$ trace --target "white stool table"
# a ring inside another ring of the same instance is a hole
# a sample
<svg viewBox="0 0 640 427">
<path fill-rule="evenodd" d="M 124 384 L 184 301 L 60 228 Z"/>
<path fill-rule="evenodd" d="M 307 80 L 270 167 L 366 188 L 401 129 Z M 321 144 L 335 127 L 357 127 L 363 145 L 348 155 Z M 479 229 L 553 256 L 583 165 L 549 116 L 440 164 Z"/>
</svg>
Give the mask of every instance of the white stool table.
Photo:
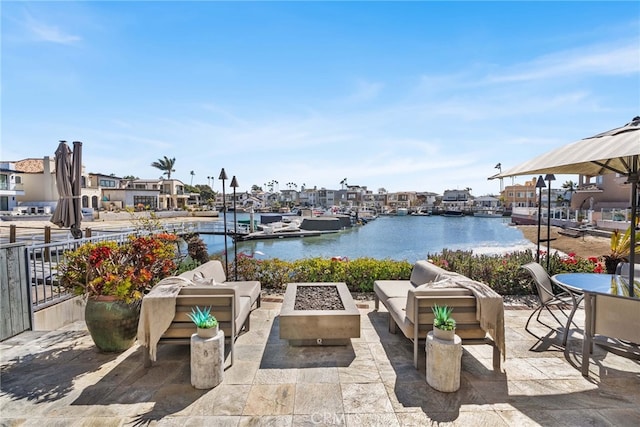
<svg viewBox="0 0 640 427">
<path fill-rule="evenodd" d="M 426 379 L 428 384 L 433 388 L 442 392 L 456 392 L 460 387 L 460 380 L 462 349 L 461 338 L 456 334 L 453 341 L 442 340 L 433 336 L 433 331 L 427 333 L 425 349 L 426 353 Z"/>
<path fill-rule="evenodd" d="M 191 336 L 190 362 L 191 366 L 191 384 L 198 389 L 207 389 L 215 387 L 223 381 L 224 367 L 224 332 L 219 329 L 218 334 L 211 338 L 202 338 L 195 334 Z"/>
</svg>

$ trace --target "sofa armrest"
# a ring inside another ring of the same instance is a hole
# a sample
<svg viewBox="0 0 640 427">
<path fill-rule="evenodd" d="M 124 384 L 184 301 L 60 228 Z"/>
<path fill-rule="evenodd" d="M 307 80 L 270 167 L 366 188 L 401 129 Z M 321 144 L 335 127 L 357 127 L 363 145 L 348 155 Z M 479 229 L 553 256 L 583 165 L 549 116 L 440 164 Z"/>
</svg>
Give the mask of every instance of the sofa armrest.
<svg viewBox="0 0 640 427">
<path fill-rule="evenodd" d="M 438 281 L 445 277 L 448 273 L 448 271 L 443 269 L 428 261 L 424 260 L 419 260 L 414 264 L 410 278 L 410 282 L 415 286 L 418 286 L 430 282 Z"/>
</svg>

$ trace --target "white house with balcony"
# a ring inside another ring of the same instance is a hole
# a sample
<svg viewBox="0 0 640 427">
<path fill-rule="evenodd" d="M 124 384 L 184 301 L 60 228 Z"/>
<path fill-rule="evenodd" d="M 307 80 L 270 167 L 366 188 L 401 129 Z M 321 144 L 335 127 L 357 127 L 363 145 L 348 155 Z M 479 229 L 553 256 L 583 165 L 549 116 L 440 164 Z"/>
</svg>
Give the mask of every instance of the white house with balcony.
<svg viewBox="0 0 640 427">
<path fill-rule="evenodd" d="M 14 211 L 18 206 L 17 196 L 24 196 L 24 191 L 21 174 L 15 170 L 15 164 L 11 162 L 0 162 L 0 211 Z"/>
</svg>

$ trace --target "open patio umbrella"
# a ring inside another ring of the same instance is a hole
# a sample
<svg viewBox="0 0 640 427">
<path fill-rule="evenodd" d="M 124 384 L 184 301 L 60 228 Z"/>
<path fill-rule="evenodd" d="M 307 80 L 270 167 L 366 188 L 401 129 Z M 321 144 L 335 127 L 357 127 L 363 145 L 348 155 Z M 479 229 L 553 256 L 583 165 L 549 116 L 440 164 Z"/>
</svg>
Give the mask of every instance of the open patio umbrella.
<svg viewBox="0 0 640 427">
<path fill-rule="evenodd" d="M 640 160 L 640 117 L 635 117 L 631 122 L 621 127 L 574 142 L 551 151 L 491 177 L 489 179 L 501 178 L 521 175 L 542 174 L 578 174 L 590 176 L 596 176 L 608 173 L 617 173 L 627 178 L 627 183 L 631 184 L 631 224 L 635 227 L 637 215 Z M 629 276 L 629 287 L 630 295 L 634 295 L 633 288 L 636 238 L 632 229 L 631 236 L 631 248 L 629 259 L 631 266 Z"/>
<path fill-rule="evenodd" d="M 80 228 L 81 220 L 82 216 L 81 211 L 81 184 L 82 142 L 74 141 L 74 148 L 73 153 L 69 148 L 66 141 L 60 141 L 59 145 L 55 153 L 56 158 L 55 161 L 56 171 L 55 175 L 57 188 L 59 196 L 58 203 L 50 221 L 60 227 L 69 228 L 74 238 L 78 239 L 82 237 L 82 232 Z"/>
</svg>

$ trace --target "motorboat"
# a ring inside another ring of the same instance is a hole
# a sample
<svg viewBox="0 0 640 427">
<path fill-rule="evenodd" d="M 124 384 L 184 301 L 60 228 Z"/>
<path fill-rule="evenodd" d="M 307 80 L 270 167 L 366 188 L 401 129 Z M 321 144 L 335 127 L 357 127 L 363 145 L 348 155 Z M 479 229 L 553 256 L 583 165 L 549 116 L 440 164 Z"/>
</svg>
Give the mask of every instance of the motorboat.
<svg viewBox="0 0 640 427">
<path fill-rule="evenodd" d="M 431 216 L 431 212 L 429 211 L 423 211 L 420 209 L 419 209 L 416 211 L 411 213 L 410 215 L 413 216 Z"/>
<path fill-rule="evenodd" d="M 483 210 L 481 211 L 477 211 L 473 213 L 474 217 L 491 218 L 502 218 L 504 214 L 500 211 L 490 210 Z"/>
</svg>

